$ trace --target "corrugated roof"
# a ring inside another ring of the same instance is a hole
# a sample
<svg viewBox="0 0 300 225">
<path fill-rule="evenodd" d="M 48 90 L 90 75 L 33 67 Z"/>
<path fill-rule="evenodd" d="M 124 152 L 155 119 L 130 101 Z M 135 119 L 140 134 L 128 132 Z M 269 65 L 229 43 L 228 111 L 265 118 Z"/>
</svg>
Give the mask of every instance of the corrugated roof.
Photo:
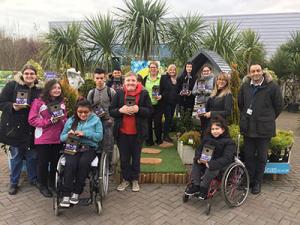
<svg viewBox="0 0 300 225">
<path fill-rule="evenodd" d="M 218 19 L 222 18 L 224 20 L 232 22 L 238 25 L 238 30 L 242 31 L 249 28 L 254 30 L 260 35 L 260 39 L 264 45 L 267 53 L 267 58 L 270 58 L 275 52 L 278 47 L 289 39 L 291 33 L 300 30 L 300 15 L 299 11 L 294 13 L 281 13 L 259 14 L 231 15 L 204 16 L 203 17 L 207 24 L 211 25 L 216 23 Z M 50 29 L 56 27 L 66 27 L 72 21 L 59 21 L 55 22 L 49 22 Z M 172 18 L 168 18 L 167 20 L 172 20 Z"/>
</svg>

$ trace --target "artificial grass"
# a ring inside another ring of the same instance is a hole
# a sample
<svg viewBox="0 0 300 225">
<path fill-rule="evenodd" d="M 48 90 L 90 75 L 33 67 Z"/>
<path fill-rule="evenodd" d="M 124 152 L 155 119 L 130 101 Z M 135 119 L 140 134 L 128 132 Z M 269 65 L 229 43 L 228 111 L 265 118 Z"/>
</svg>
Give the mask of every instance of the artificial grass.
<svg viewBox="0 0 300 225">
<path fill-rule="evenodd" d="M 141 172 L 148 173 L 186 173 L 187 171 L 180 158 L 177 152 L 176 145 L 173 146 L 168 148 L 162 148 L 158 146 L 154 146 L 150 148 L 156 148 L 162 150 L 160 154 L 148 154 L 142 153 L 141 157 L 161 158 L 162 159 L 162 163 L 157 165 L 142 165 L 141 163 Z"/>
</svg>

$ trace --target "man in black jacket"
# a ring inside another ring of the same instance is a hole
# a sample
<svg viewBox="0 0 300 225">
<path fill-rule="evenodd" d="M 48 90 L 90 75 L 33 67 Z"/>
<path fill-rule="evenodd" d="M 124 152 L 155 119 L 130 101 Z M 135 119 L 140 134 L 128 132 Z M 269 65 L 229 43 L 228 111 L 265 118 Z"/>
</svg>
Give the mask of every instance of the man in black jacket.
<svg viewBox="0 0 300 225">
<path fill-rule="evenodd" d="M 249 74 L 246 78 L 240 90 L 238 98 L 238 102 L 240 113 L 240 130 L 244 137 L 244 143 L 245 147 L 244 151 L 245 155 L 245 162 L 250 178 L 250 184 L 252 188 L 251 192 L 254 194 L 260 193 L 262 180 L 267 160 L 267 151 L 271 137 L 276 136 L 276 130 L 275 121 L 281 112 L 283 107 L 283 97 L 279 86 L 272 79 L 271 75 L 263 73 L 262 67 L 258 64 L 252 64 L 250 68 Z"/>
</svg>

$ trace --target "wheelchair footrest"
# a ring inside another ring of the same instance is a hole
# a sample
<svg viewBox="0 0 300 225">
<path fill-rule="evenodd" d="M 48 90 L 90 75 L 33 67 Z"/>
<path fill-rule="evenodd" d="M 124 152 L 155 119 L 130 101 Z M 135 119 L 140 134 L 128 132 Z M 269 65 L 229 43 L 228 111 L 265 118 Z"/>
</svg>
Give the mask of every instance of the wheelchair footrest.
<svg viewBox="0 0 300 225">
<path fill-rule="evenodd" d="M 79 201 L 78 205 L 83 206 L 87 206 L 91 204 L 91 199 L 89 198 L 80 198 Z"/>
</svg>

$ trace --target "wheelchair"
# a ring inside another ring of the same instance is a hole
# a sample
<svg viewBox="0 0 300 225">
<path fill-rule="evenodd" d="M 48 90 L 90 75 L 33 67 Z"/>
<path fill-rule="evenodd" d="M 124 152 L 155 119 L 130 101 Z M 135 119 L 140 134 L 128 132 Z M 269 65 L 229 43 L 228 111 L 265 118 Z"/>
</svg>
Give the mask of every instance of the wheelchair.
<svg viewBox="0 0 300 225">
<path fill-rule="evenodd" d="M 249 189 L 250 181 L 249 177 L 248 172 L 243 162 L 237 157 L 239 155 L 237 151 L 237 156 L 234 157 L 234 162 L 230 164 L 224 172 L 221 171 L 211 182 L 209 187 L 207 196 L 205 200 L 203 200 L 207 202 L 205 214 L 209 215 L 211 210 L 211 203 L 212 199 L 216 193 L 220 191 L 225 202 L 229 207 L 237 207 L 243 204 L 247 197 L 249 193 Z M 192 196 L 186 195 L 184 192 L 183 198 L 183 202 L 187 202 L 189 199 L 189 197 L 193 197 L 197 198 L 200 196 L 196 193 Z M 239 137 L 238 138 L 238 151 L 239 149 Z"/>
<path fill-rule="evenodd" d="M 109 181 L 109 166 L 108 155 L 106 151 L 102 151 L 102 153 L 96 152 L 96 156 L 91 163 L 91 165 L 88 177 L 89 184 L 88 187 L 89 196 L 86 198 L 80 198 L 78 205 L 81 206 L 87 206 L 93 204 L 95 205 L 95 208 L 98 215 L 101 215 L 103 208 L 103 200 L 108 193 Z M 53 198 L 53 209 L 56 216 L 59 216 L 61 209 L 67 209 L 60 206 L 60 203 L 63 197 L 62 189 L 64 181 L 64 177 L 63 174 L 64 168 L 66 161 L 64 154 L 62 154 L 58 162 L 57 167 L 55 181 L 56 194 Z M 75 206 L 71 204 L 70 208 Z"/>
</svg>

